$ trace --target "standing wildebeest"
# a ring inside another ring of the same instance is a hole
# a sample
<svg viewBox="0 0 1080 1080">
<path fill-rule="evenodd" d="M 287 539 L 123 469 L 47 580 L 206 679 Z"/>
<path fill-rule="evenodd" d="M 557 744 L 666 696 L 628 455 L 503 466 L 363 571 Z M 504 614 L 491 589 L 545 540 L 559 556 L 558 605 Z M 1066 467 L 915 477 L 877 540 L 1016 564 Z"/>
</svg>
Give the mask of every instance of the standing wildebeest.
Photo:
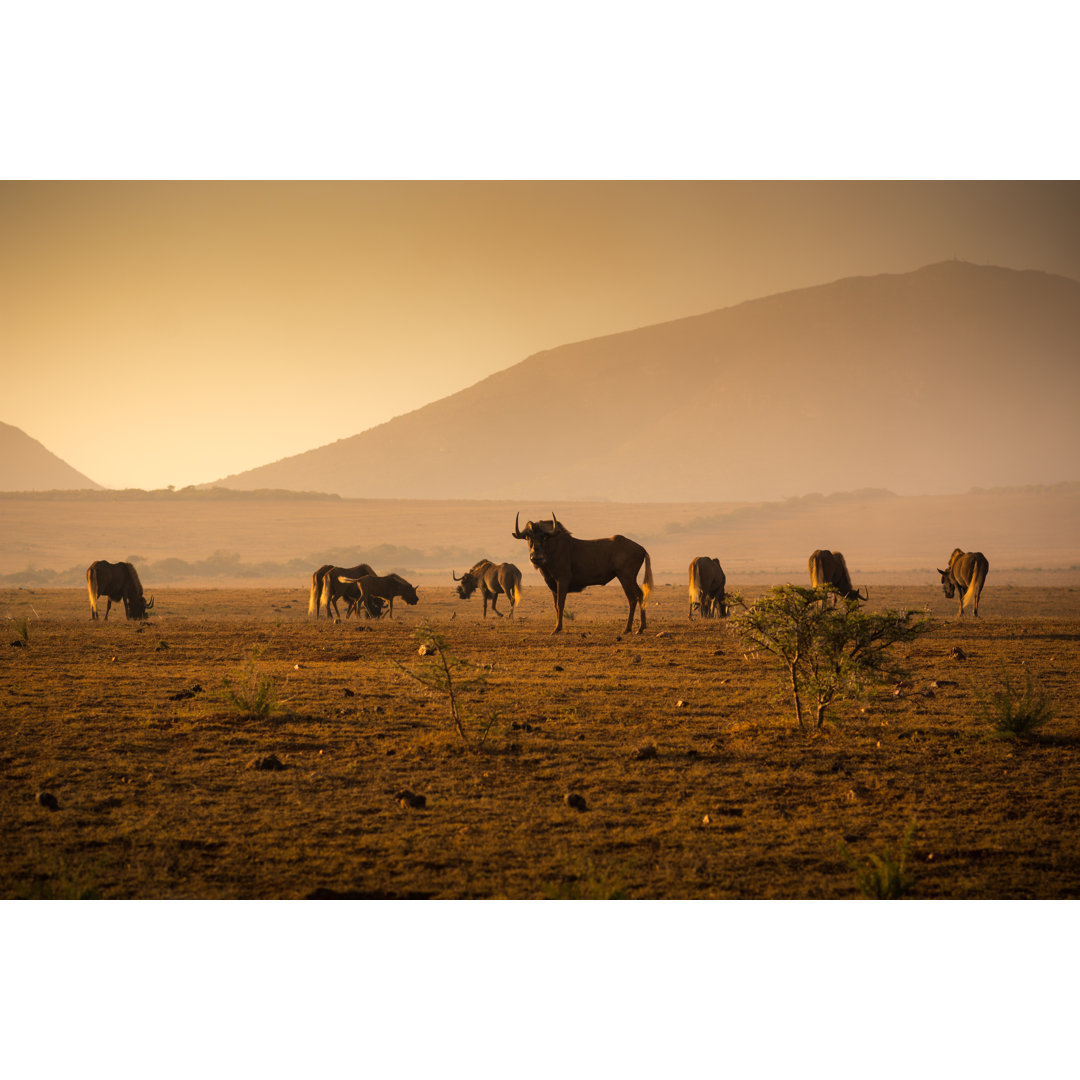
<svg viewBox="0 0 1080 1080">
<path fill-rule="evenodd" d="M 868 600 L 868 589 L 863 594 L 853 588 L 844 557 L 840 552 L 819 549 L 814 551 L 809 559 L 809 569 L 812 588 L 833 587 L 848 601 Z"/>
<path fill-rule="evenodd" d="M 629 614 L 625 630 L 628 634 L 632 627 L 635 608 L 640 605 L 640 620 L 639 633 L 644 631 L 646 624 L 645 600 L 653 586 L 650 556 L 643 546 L 624 536 L 618 535 L 605 539 L 582 540 L 573 537 L 553 515 L 551 521 L 527 522 L 524 531 L 519 528 L 519 515 L 515 519 L 514 538 L 528 540 L 530 560 L 541 573 L 552 594 L 557 616 L 554 633 L 561 632 L 565 602 L 568 593 L 579 592 L 590 586 L 604 585 L 617 577 L 624 590 L 629 604 Z M 644 561 L 645 568 L 642 588 L 637 585 L 636 576 Z"/>
<path fill-rule="evenodd" d="M 951 556 L 946 570 L 938 569 L 945 595 L 948 599 L 952 599 L 956 590 L 960 590 L 958 615 L 962 618 L 965 605 L 971 605 L 974 617 L 978 617 L 978 609 L 979 599 L 988 570 L 988 561 L 982 552 L 966 553 L 956 548 Z"/>
<path fill-rule="evenodd" d="M 135 620 L 147 618 L 147 613 L 154 603 L 154 597 L 146 601 L 141 583 L 134 566 L 128 562 L 112 563 L 100 560 L 92 563 L 87 570 L 87 582 L 92 620 L 97 620 L 97 598 L 103 595 L 107 596 L 107 605 L 104 617 L 106 621 L 113 602 L 123 602 L 126 618 Z"/>
<path fill-rule="evenodd" d="M 336 602 L 339 597 L 344 596 L 349 603 L 346 616 L 351 612 L 353 603 L 358 599 L 357 595 L 349 595 L 347 589 L 332 584 L 328 594 L 326 588 L 327 582 L 331 576 L 353 578 L 376 573 L 370 565 L 362 563 L 350 568 L 337 567 L 330 564 L 323 565 L 313 573 L 309 604 L 309 614 L 313 614 L 318 618 L 321 605 L 325 605 L 327 619 L 330 618 L 332 603 L 335 616 L 341 618 Z M 355 587 L 350 592 L 355 594 Z"/>
<path fill-rule="evenodd" d="M 483 617 L 486 618 L 487 606 L 490 598 L 493 613 L 502 618 L 496 607 L 498 594 L 506 594 L 510 605 L 509 617 L 513 618 L 515 606 L 520 600 L 521 592 L 520 588 L 522 576 L 520 569 L 511 563 L 495 564 L 487 559 L 482 559 L 459 578 L 452 572 L 454 580 L 460 582 L 457 592 L 460 598 L 468 600 L 476 589 L 480 588 L 483 601 Z"/>
<path fill-rule="evenodd" d="M 727 613 L 725 598 L 726 576 L 718 560 L 714 557 L 700 556 L 693 559 L 689 565 L 689 618 L 693 617 L 695 610 L 699 612 L 702 618 L 725 617 Z"/>
<path fill-rule="evenodd" d="M 391 618 L 394 598 L 401 596 L 410 607 L 418 603 L 417 589 L 399 575 L 394 573 L 382 576 L 370 574 L 355 578 L 330 573 L 328 577 L 323 596 L 325 601 L 329 590 L 353 584 L 359 593 L 357 604 L 362 604 L 369 617 L 378 618 L 382 613 L 384 607 L 388 605 Z"/>
</svg>

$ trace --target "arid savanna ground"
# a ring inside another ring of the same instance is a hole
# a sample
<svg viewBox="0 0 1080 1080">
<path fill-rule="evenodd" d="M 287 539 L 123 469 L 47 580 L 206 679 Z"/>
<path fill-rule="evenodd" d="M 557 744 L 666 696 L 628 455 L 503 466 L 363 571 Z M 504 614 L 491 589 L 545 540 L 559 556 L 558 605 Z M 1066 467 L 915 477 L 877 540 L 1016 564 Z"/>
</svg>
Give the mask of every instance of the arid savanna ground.
<svg viewBox="0 0 1080 1080">
<path fill-rule="evenodd" d="M 802 734 L 767 662 L 749 655 L 727 622 L 687 622 L 685 587 L 659 586 L 650 599 L 646 633 L 624 635 L 625 601 L 617 584 L 570 598 L 565 633 L 553 637 L 550 595 L 529 578 L 517 619 L 481 618 L 479 598 L 463 603 L 446 587 L 423 588 L 417 608 L 396 607 L 394 620 L 329 622 L 308 617 L 306 590 L 159 589 L 150 621 L 91 623 L 84 589 L 19 589 L 0 592 L 0 773 L 0 893 L 5 897 L 197 898 L 410 897 L 457 898 L 850 898 L 860 895 L 840 842 L 861 862 L 899 847 L 914 822 L 909 864 L 915 898 L 1066 898 L 1080 896 L 1080 707 L 1080 589 L 986 587 L 982 618 L 958 620 L 937 587 L 877 587 L 870 607 L 931 607 L 936 625 L 906 656 L 910 675 L 860 703 L 839 702 L 821 734 Z M 400 669 L 423 670 L 416 633 L 425 619 L 486 676 L 482 687 L 462 687 L 467 741 L 455 731 L 446 694 L 425 690 Z M 1006 680 L 1023 689 L 1028 677 L 1053 703 L 1054 717 L 1030 739 L 995 738 L 980 700 Z M 246 715 L 227 695 L 226 677 L 239 689 L 252 674 L 273 688 L 276 707 L 265 716 Z M 261 768 L 272 755 L 283 768 Z"/>
</svg>

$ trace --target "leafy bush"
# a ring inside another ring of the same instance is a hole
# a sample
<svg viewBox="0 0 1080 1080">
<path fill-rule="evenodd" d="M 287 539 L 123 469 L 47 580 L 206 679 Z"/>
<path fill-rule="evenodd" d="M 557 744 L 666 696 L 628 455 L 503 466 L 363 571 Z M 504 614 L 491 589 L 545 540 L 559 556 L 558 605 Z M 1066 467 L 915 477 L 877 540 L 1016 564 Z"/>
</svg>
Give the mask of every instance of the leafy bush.
<svg viewBox="0 0 1080 1080">
<path fill-rule="evenodd" d="M 771 655 L 793 700 L 798 725 L 805 729 L 804 702 L 808 697 L 814 701 L 816 729 L 822 727 L 827 709 L 836 699 L 864 697 L 872 684 L 903 673 L 889 652 L 893 645 L 912 641 L 931 629 L 931 620 L 918 611 L 869 613 L 861 609 L 858 601 L 844 601 L 833 588 L 808 588 L 787 584 L 775 587 L 735 617 L 732 624 L 746 643 Z"/>
</svg>

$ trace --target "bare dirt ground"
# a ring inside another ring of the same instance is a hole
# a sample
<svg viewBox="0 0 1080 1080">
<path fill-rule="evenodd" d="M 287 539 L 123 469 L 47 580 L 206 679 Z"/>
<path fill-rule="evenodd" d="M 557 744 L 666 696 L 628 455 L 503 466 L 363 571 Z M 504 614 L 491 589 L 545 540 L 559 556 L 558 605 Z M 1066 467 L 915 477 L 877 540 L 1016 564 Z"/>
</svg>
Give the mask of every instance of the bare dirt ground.
<svg viewBox="0 0 1080 1080">
<path fill-rule="evenodd" d="M 307 617 L 307 590 L 159 589 L 151 621 L 91 623 L 84 589 L 0 590 L 0 814 L 0 894 L 4 897 L 200 898 L 409 897 L 852 898 L 859 894 L 839 842 L 861 860 L 898 847 L 910 823 L 917 823 L 910 859 L 915 898 L 1068 898 L 1080 895 L 1080 706 L 1080 588 L 986 587 L 981 619 L 955 619 L 955 606 L 932 584 L 873 588 L 871 607 L 931 607 L 936 629 L 911 649 L 908 681 L 884 687 L 867 703 L 839 703 L 821 734 L 801 734 L 767 664 L 749 656 L 726 622 L 687 622 L 685 587 L 659 586 L 650 598 L 647 632 L 624 636 L 625 602 L 616 584 L 571 598 L 565 633 L 553 637 L 550 594 L 528 577 L 518 619 L 480 619 L 480 601 L 460 602 L 448 587 L 422 587 L 420 606 L 395 610 L 394 620 L 330 622 Z M 398 668 L 422 669 L 415 633 L 426 618 L 461 657 L 485 666 L 486 687 L 462 692 L 472 712 L 494 720 L 481 748 L 455 732 L 445 695 L 424 690 Z M 1056 716 L 1029 741 L 993 738 L 978 695 L 1027 676 L 1055 702 Z M 279 706 L 267 717 L 246 717 L 229 701 L 223 679 L 241 680 L 247 667 L 274 684 Z M 39 792 L 55 796 L 56 810 L 38 802 Z M 256 768 L 273 754 L 284 768 Z"/>
</svg>

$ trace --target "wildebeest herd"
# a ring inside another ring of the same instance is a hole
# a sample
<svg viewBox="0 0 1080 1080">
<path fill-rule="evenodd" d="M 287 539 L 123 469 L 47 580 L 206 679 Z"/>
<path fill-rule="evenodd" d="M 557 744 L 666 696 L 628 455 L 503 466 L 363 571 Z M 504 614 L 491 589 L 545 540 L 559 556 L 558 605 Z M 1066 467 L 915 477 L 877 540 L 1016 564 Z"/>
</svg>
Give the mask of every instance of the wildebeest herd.
<svg viewBox="0 0 1080 1080">
<path fill-rule="evenodd" d="M 646 628 L 645 602 L 654 585 L 650 557 L 644 546 L 622 535 L 590 540 L 576 539 L 553 514 L 551 520 L 528 521 L 523 529 L 517 516 L 512 537 L 527 541 L 529 558 L 551 592 L 556 614 L 554 633 L 561 632 L 567 595 L 618 579 L 630 604 L 625 633 L 632 630 L 635 611 L 639 611 L 639 634 Z M 340 621 L 339 599 L 346 602 L 345 618 L 362 610 L 366 618 L 392 617 L 394 599 L 400 598 L 410 606 L 418 604 L 418 589 L 396 573 L 380 575 L 367 563 L 349 567 L 322 565 L 312 575 L 308 612 L 318 618 L 321 610 Z M 105 620 L 113 603 L 123 603 L 127 619 L 146 619 L 155 599 L 146 600 L 135 566 L 128 562 L 94 561 L 86 572 L 92 619 L 97 620 L 97 599 L 107 597 Z M 479 589 L 485 619 L 489 600 L 494 614 L 501 617 L 496 605 L 499 596 L 506 595 L 511 619 L 521 596 L 521 570 L 512 563 L 496 563 L 483 558 L 460 576 L 453 572 L 459 598 L 467 600 Z M 716 557 L 697 556 L 689 564 L 689 617 L 713 618 L 727 616 L 725 573 Z M 955 548 L 945 569 L 939 569 L 944 595 L 951 600 L 959 593 L 959 617 L 968 606 L 976 618 L 980 596 L 988 570 L 988 559 L 980 552 L 967 553 Z M 868 591 L 854 589 L 843 554 L 819 548 L 810 555 L 808 567 L 812 587 L 831 587 L 849 602 L 867 601 Z M 644 563 L 645 572 L 640 587 L 636 578 Z"/>
</svg>

